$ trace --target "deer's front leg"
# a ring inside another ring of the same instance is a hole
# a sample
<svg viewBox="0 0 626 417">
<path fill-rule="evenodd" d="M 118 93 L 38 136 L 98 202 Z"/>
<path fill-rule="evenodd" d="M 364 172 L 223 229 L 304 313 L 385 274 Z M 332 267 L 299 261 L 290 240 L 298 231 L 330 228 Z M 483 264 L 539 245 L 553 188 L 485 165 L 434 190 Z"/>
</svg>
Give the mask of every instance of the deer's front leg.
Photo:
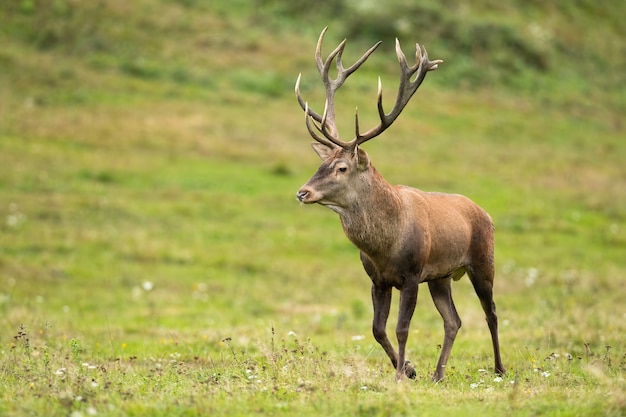
<svg viewBox="0 0 626 417">
<path fill-rule="evenodd" d="M 452 298 L 451 285 L 451 278 L 447 278 L 434 280 L 428 282 L 431 295 L 434 303 L 444 322 L 444 340 L 439 360 L 435 371 L 432 378 L 434 382 L 439 382 L 444 378 L 445 368 L 458 331 L 461 326 L 461 320 L 457 312 Z"/>
<path fill-rule="evenodd" d="M 405 363 L 405 350 L 409 332 L 410 324 L 416 306 L 418 291 L 418 285 L 417 280 L 407 280 L 400 291 L 400 300 L 398 320 L 396 331 L 398 342 L 398 362 L 396 368 L 396 380 L 401 380 L 405 375 L 412 379 L 416 377 L 416 372 L 413 366 L 407 360 Z"/>
<path fill-rule="evenodd" d="M 374 312 L 373 325 L 372 329 L 375 339 L 383 348 L 389 357 L 394 367 L 397 368 L 398 360 L 398 355 L 388 339 L 386 331 L 386 325 L 390 310 L 392 294 L 392 287 L 383 287 L 372 284 L 372 299 Z"/>
</svg>

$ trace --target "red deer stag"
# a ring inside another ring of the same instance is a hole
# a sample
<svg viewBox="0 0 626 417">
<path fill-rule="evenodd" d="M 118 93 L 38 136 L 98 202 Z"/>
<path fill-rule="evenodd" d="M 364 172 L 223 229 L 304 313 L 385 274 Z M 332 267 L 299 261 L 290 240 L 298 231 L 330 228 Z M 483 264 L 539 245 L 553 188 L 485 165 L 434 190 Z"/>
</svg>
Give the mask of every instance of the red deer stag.
<svg viewBox="0 0 626 417">
<path fill-rule="evenodd" d="M 305 114 L 306 127 L 315 141 L 311 146 L 323 161 L 315 174 L 297 193 L 297 199 L 304 204 L 318 203 L 338 213 L 346 236 L 359 248 L 361 261 L 372 282 L 373 320 L 373 335 L 386 352 L 396 370 L 396 379 L 416 376 L 415 368 L 404 358 L 410 323 L 416 305 L 419 283 L 427 282 L 433 301 L 444 321 L 444 341 L 433 378 L 435 382 L 443 379 L 446 365 L 461 322 L 452 300 L 451 281 L 458 280 L 467 273 L 480 300 L 491 335 L 495 360 L 495 372 L 502 375 L 505 371 L 500 356 L 496 310 L 493 299 L 494 263 L 493 223 L 489 215 L 475 203 L 461 195 L 427 192 L 405 186 L 391 186 L 377 171 L 360 145 L 382 133 L 394 122 L 424 79 L 428 71 L 435 70 L 442 60 L 429 61 L 426 50 L 416 44 L 416 63 L 410 67 L 396 39 L 396 52 L 401 70 L 397 99 L 389 114 L 383 111 L 381 82 L 379 77 L 377 101 L 380 124 L 363 133 L 359 130 L 358 111 L 355 116 L 356 136 L 349 142 L 340 141 L 335 118 L 334 95 L 349 75 L 356 71 L 381 43 L 374 45 L 352 66 L 344 68 L 341 61 L 346 39 L 323 61 L 321 51 L 326 27 L 319 37 L 315 57 L 326 91 L 325 107 L 322 114 L 313 111 L 303 99 L 300 92 L 300 74 L 295 87 L 297 99 Z M 398 353 L 386 335 L 386 323 L 389 315 L 393 286 L 400 291 L 399 313 L 396 330 Z M 336 63 L 337 77 L 330 79 L 329 72 L 333 59 Z"/>
</svg>

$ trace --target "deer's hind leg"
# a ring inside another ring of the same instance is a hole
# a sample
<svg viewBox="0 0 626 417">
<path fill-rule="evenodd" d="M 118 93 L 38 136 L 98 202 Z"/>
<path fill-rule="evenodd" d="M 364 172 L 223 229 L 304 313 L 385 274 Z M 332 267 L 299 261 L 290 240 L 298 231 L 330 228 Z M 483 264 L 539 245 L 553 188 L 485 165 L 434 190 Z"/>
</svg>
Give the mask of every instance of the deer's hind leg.
<svg viewBox="0 0 626 417">
<path fill-rule="evenodd" d="M 451 291 L 451 277 L 429 281 L 428 283 L 430 292 L 434 303 L 444 322 L 444 339 L 440 355 L 437 366 L 432 378 L 436 382 L 441 381 L 444 377 L 446 365 L 450 355 L 457 333 L 461 326 L 461 321 L 454 304 Z"/>
<path fill-rule="evenodd" d="M 496 305 L 493 299 L 493 293 L 494 271 L 493 261 L 489 261 L 472 265 L 467 271 L 476 293 L 480 301 L 486 316 L 486 319 L 491 335 L 494 354 L 494 364 L 495 372 L 500 375 L 504 374 L 505 370 L 501 360 L 498 329 L 498 321 L 496 313 Z"/>
</svg>

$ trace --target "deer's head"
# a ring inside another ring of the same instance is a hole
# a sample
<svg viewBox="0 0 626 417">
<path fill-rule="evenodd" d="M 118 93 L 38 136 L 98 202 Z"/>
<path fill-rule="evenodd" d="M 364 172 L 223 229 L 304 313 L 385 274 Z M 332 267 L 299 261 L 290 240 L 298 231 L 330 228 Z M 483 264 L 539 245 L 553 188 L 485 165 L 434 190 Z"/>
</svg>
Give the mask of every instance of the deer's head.
<svg viewBox="0 0 626 417">
<path fill-rule="evenodd" d="M 345 39 L 331 52 L 326 60 L 322 59 L 321 52 L 323 40 L 327 27 L 320 34 L 315 55 L 317 66 L 326 89 L 326 98 L 324 112 L 320 114 L 309 108 L 308 103 L 303 100 L 300 91 L 300 74 L 296 82 L 295 91 L 299 103 L 304 111 L 306 127 L 315 141 L 311 146 L 323 161 L 316 173 L 297 193 L 297 199 L 304 203 L 319 203 L 339 212 L 350 205 L 368 183 L 368 174 L 372 169 L 369 157 L 359 146 L 365 142 L 379 135 L 394 122 L 424 79 L 428 71 L 436 69 L 441 60 L 429 61 L 425 49 L 416 44 L 416 63 L 412 66 L 408 65 L 399 43 L 396 38 L 396 51 L 401 71 L 400 84 L 395 104 L 389 113 L 384 112 L 382 102 L 382 84 L 379 77 L 377 103 L 380 123 L 366 132 L 360 133 L 358 112 L 355 113 L 355 136 L 349 143 L 339 139 L 339 134 L 335 121 L 334 95 L 350 75 L 360 67 L 382 42 L 377 43 L 349 68 L 344 68 L 341 59 L 346 43 Z M 337 77 L 330 80 L 329 72 L 332 61 L 336 61 Z M 415 80 L 410 80 L 415 74 Z"/>
<path fill-rule="evenodd" d="M 358 185 L 367 183 L 368 172 L 371 168 L 369 157 L 365 151 L 359 148 L 348 150 L 338 147 L 331 147 L 314 141 L 311 146 L 323 161 L 317 171 L 297 193 L 297 197 L 300 202 L 308 204 L 318 203 L 339 212 L 350 205 L 351 201 L 358 196 Z"/>
</svg>

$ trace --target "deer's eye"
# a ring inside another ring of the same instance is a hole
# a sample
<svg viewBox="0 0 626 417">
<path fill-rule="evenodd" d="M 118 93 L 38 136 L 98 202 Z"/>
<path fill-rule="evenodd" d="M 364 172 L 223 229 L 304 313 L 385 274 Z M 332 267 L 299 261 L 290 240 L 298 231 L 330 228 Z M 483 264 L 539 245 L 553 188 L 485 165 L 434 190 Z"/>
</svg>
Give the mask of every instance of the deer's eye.
<svg viewBox="0 0 626 417">
<path fill-rule="evenodd" d="M 347 171 L 347 167 L 342 167 L 344 166 L 340 167 L 337 169 L 341 172 L 345 172 Z"/>
</svg>

